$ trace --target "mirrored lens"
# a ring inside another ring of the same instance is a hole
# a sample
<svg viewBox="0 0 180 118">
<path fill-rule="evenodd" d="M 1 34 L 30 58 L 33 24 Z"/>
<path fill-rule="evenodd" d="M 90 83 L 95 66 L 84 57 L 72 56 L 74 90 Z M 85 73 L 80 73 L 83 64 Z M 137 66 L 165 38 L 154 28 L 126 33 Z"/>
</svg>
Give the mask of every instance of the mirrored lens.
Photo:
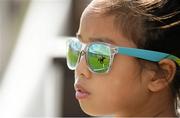
<svg viewBox="0 0 180 118">
<path fill-rule="evenodd" d="M 68 40 L 67 47 L 67 64 L 70 69 L 74 70 L 77 64 L 81 49 L 82 46 L 80 42 L 75 40 L 70 40 L 69 42 Z"/>
<path fill-rule="evenodd" d="M 111 53 L 110 47 L 106 45 L 102 44 L 100 44 L 96 43 L 98 44 L 93 44 L 89 46 L 87 55 L 87 59 L 89 66 L 90 67 L 92 71 L 99 73 L 103 73 L 108 71 L 110 63 Z"/>
</svg>

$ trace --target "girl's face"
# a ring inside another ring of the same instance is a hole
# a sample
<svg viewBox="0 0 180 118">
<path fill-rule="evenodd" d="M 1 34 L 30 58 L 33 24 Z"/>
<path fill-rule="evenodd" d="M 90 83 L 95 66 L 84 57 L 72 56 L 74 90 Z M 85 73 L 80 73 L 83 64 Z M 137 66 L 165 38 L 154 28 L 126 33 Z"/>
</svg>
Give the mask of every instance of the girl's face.
<svg viewBox="0 0 180 118">
<path fill-rule="evenodd" d="M 85 58 L 85 56 L 82 56 L 78 65 L 75 71 L 75 84 L 74 82 L 76 92 L 76 96 L 79 102 L 81 107 L 84 112 L 90 115 L 109 115 L 114 114 L 123 116 L 129 114 L 138 114 L 139 111 L 148 100 L 147 83 L 144 79 L 147 75 L 143 74 L 142 68 L 139 63 L 135 58 L 128 56 L 117 54 L 114 59 L 110 72 L 106 74 L 95 74 L 89 71 Z M 118 31 L 114 23 L 114 16 L 102 16 L 95 14 L 90 14 L 89 11 L 85 11 L 82 16 L 78 33 L 79 39 L 82 42 L 86 44 L 96 41 L 101 41 L 109 43 L 114 45 L 126 47 L 132 47 L 136 48 L 136 45 L 130 40 L 129 40 Z M 137 110 L 138 107 L 138 112 Z"/>
</svg>

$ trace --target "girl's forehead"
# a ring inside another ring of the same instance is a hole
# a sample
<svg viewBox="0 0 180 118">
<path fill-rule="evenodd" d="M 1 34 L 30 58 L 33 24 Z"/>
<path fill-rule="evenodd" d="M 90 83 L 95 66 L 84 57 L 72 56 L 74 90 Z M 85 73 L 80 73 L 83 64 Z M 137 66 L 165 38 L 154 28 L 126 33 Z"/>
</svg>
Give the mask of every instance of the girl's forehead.
<svg viewBox="0 0 180 118">
<path fill-rule="evenodd" d="M 103 17 L 91 14 L 92 15 L 90 15 L 83 17 L 81 21 L 79 30 L 77 34 L 81 37 L 81 41 L 84 42 L 89 42 L 100 41 L 113 44 L 116 45 L 130 47 L 136 47 L 136 46 L 132 41 L 127 39 L 114 25 L 114 17 L 112 16 L 103 16 Z"/>
<path fill-rule="evenodd" d="M 84 11 L 81 17 L 80 27 L 78 33 L 79 34 L 80 34 L 82 39 L 87 41 L 88 38 L 88 41 L 91 37 L 91 39 L 95 39 L 102 40 L 102 38 L 105 39 L 112 39 L 112 40 L 108 42 L 116 42 L 113 44 L 118 45 L 122 45 L 118 42 L 131 42 L 131 45 L 133 45 L 129 47 L 137 47 L 133 42 L 132 40 L 127 40 L 127 37 L 124 36 L 120 30 L 119 26 L 116 22 L 115 24 L 115 17 L 117 17 L 113 14 L 114 15 L 105 15 L 103 11 L 102 12 L 98 9 L 95 9 L 98 7 L 94 7 L 95 5 L 95 4 L 99 3 L 99 1 L 92 1 L 95 3 L 91 3 Z M 103 0 L 100 2 L 104 1 L 105 0 Z M 126 46 L 128 45 L 123 45 Z"/>
</svg>

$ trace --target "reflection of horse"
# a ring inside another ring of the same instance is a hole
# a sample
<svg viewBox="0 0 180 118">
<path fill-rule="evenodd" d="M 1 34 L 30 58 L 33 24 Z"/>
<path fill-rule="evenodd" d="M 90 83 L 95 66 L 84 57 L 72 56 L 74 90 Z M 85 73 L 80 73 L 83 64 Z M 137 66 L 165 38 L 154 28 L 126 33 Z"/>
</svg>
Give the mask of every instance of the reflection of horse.
<svg viewBox="0 0 180 118">
<path fill-rule="evenodd" d="M 100 56 L 98 59 L 98 61 L 102 64 L 103 64 L 105 57 L 104 56 Z"/>
</svg>

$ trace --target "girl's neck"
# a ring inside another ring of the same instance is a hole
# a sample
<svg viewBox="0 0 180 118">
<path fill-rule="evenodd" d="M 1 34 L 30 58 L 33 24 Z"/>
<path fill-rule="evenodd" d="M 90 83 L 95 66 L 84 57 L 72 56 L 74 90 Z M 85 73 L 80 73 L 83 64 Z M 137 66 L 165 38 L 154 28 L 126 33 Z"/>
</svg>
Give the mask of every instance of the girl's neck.
<svg viewBox="0 0 180 118">
<path fill-rule="evenodd" d="M 174 107 L 172 106 L 168 106 L 170 107 L 166 107 L 163 109 L 158 113 L 153 116 L 155 117 L 177 117 L 175 111 Z"/>
<path fill-rule="evenodd" d="M 168 92 L 164 92 L 164 94 L 158 94 L 152 97 L 145 107 L 143 111 L 142 109 L 142 115 L 144 110 L 144 113 L 148 113 L 146 114 L 148 115 L 144 114 L 145 115 L 147 116 L 147 115 L 155 117 L 176 117 L 175 109 L 174 105 L 174 101 L 172 95 L 171 96 Z"/>
<path fill-rule="evenodd" d="M 138 117 L 142 116 L 140 117 L 177 117 L 176 115 L 173 101 L 174 101 L 172 96 L 167 94 L 167 93 L 163 95 L 157 94 L 158 95 L 148 96 L 150 97 L 146 103 L 142 106 L 140 106 L 137 108 L 129 112 L 131 112 L 130 114 L 126 114 L 125 112 L 124 116 Z M 121 118 L 123 113 L 116 116 L 121 116 Z"/>
</svg>

